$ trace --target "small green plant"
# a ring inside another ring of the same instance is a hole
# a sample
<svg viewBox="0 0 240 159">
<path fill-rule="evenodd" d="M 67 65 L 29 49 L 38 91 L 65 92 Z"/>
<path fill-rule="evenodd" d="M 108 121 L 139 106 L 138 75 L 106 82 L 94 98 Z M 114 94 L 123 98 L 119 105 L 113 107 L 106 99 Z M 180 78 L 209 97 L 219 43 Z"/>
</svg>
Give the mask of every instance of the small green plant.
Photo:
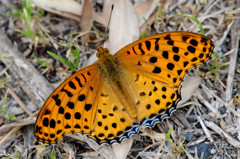
<svg viewBox="0 0 240 159">
<path fill-rule="evenodd" d="M 7 98 L 7 93 L 8 93 L 7 91 L 4 97 L 4 102 L 2 108 L 1 110 L 0 108 L 0 110 L 4 117 L 5 117 L 10 120 L 12 120 L 15 116 L 15 114 L 7 114 L 6 112 L 7 108 L 6 104 Z"/>
<path fill-rule="evenodd" d="M 161 6 L 161 4 L 158 5 L 157 17 L 162 17 L 164 15 L 164 11 Z"/>
<path fill-rule="evenodd" d="M 18 151 L 17 152 L 16 148 L 14 148 L 15 154 L 15 159 L 20 159 L 20 157 Z"/>
<path fill-rule="evenodd" d="M 3 54 L 1 55 L 0 56 L 0 60 L 2 58 L 11 57 L 13 55 L 7 54 Z"/>
<path fill-rule="evenodd" d="M 16 158 L 10 155 L 6 154 L 5 155 L 1 155 L 1 159 L 16 159 Z"/>
<path fill-rule="evenodd" d="M 38 158 L 42 158 L 41 152 L 42 153 L 46 148 L 46 144 L 41 144 L 43 145 L 37 145 L 36 148 L 37 153 L 36 154 L 37 159 Z"/>
<path fill-rule="evenodd" d="M 180 16 L 192 18 L 191 19 L 198 24 L 202 35 L 206 34 L 205 33 L 202 25 L 200 21 L 193 15 L 188 14 L 178 13 Z"/>
<path fill-rule="evenodd" d="M 38 37 L 36 36 L 40 37 L 40 42 L 43 42 L 44 36 L 38 32 L 36 28 L 36 24 L 35 21 L 37 21 L 44 13 L 44 11 L 39 9 L 38 9 L 37 13 L 33 14 L 34 7 L 33 6 L 32 0 L 26 0 L 22 1 L 22 7 L 23 8 L 19 9 L 14 5 L 11 6 L 18 12 L 16 13 L 10 13 L 7 15 L 12 16 L 21 19 L 26 26 L 26 29 L 18 31 L 20 32 L 26 36 L 27 36 L 35 40 Z"/>
<path fill-rule="evenodd" d="M 146 35 L 149 29 L 148 28 L 149 25 L 147 20 L 143 17 L 144 20 L 146 25 L 144 32 L 141 34 L 140 34 L 139 38 L 144 38 Z"/>
<path fill-rule="evenodd" d="M 96 26 L 92 24 L 92 27 L 95 32 L 97 32 L 100 36 L 101 37 L 105 39 L 106 38 L 104 33 L 102 33 L 99 29 L 98 31 L 97 27 L 94 27 Z"/>
<path fill-rule="evenodd" d="M 158 23 L 162 24 L 163 23 L 164 15 L 164 9 L 163 11 L 162 7 L 160 3 L 158 5 L 158 9 L 156 14 L 155 23 L 158 24 Z"/>
<path fill-rule="evenodd" d="M 219 59 L 221 59 L 215 54 L 217 53 L 213 52 L 212 57 L 213 64 L 211 65 L 208 63 L 206 63 L 206 64 L 211 71 L 213 72 L 215 76 L 219 76 L 218 75 L 220 68 L 229 64 L 229 62 L 226 62 L 221 64 Z"/>
<path fill-rule="evenodd" d="M 33 51 L 33 56 L 36 61 L 40 64 L 41 64 L 42 67 L 48 67 L 48 63 L 46 62 L 49 60 L 44 61 L 40 60 L 35 54 Z"/>
<path fill-rule="evenodd" d="M 56 159 L 56 152 L 52 153 L 50 153 L 48 154 L 51 159 Z"/>
<path fill-rule="evenodd" d="M 73 71 L 74 71 L 79 68 L 78 67 L 78 66 L 80 58 L 80 52 L 78 47 L 75 43 L 74 45 L 74 49 L 71 47 L 69 42 L 72 37 L 72 35 L 76 32 L 74 31 L 70 36 L 68 40 L 67 46 L 70 51 L 71 55 L 70 59 L 68 60 L 65 59 L 52 52 L 48 51 L 47 52 L 49 55 L 60 61 L 65 64 Z"/>
<path fill-rule="evenodd" d="M 171 127 L 168 132 L 169 133 L 165 134 L 166 141 L 171 145 L 172 149 L 178 151 L 176 152 L 181 152 L 184 148 L 184 146 L 182 144 L 178 146 L 174 143 L 172 142 L 170 138 L 171 136 L 171 132 L 173 131 L 173 127 Z"/>
<path fill-rule="evenodd" d="M 1 81 L 0 79 L 0 88 L 3 88 L 5 85 L 8 79 L 6 78 L 8 77 L 4 77 Z"/>
<path fill-rule="evenodd" d="M 7 72 L 3 73 L 6 75 L 1 79 L 0 80 L 0 89 L 6 86 L 4 85 L 11 79 L 11 75 L 10 77 L 9 74 Z"/>
</svg>

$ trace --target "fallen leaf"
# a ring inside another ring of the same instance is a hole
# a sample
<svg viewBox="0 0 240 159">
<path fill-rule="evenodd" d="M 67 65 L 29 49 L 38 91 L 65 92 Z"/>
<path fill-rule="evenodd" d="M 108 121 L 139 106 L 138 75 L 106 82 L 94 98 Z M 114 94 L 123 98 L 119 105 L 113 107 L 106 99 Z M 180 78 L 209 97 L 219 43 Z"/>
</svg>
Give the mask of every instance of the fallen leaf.
<svg viewBox="0 0 240 159">
<path fill-rule="evenodd" d="M 177 107 L 181 107 L 179 106 L 181 105 L 191 98 L 193 94 L 199 86 L 201 81 L 201 78 L 200 77 L 192 76 L 187 76 L 186 78 L 185 76 L 184 82 L 183 80 L 181 91 L 181 95 L 182 99 L 178 102 Z"/>
<path fill-rule="evenodd" d="M 115 159 L 125 159 L 127 156 L 130 150 L 133 143 L 134 136 L 129 137 L 131 138 L 125 140 L 120 144 L 116 144 L 112 145 L 113 152 Z"/>
<path fill-rule="evenodd" d="M 61 16 L 77 20 L 78 21 L 79 21 L 82 14 L 82 12 L 83 4 L 77 2 L 73 0 L 33 0 L 33 3 L 38 7 L 49 12 L 54 13 Z M 83 3 L 85 2 L 83 1 L 82 1 Z"/>
</svg>

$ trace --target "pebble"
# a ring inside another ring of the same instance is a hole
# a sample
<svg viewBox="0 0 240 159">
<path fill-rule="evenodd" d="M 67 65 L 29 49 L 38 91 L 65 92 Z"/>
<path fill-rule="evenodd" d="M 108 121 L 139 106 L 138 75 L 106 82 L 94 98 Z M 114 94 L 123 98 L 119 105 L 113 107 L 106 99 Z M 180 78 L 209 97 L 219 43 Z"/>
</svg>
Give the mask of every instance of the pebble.
<svg viewBox="0 0 240 159">
<path fill-rule="evenodd" d="M 186 141 L 189 141 L 187 142 L 191 141 L 194 135 L 195 134 L 191 132 L 187 132 L 186 135 Z"/>
</svg>

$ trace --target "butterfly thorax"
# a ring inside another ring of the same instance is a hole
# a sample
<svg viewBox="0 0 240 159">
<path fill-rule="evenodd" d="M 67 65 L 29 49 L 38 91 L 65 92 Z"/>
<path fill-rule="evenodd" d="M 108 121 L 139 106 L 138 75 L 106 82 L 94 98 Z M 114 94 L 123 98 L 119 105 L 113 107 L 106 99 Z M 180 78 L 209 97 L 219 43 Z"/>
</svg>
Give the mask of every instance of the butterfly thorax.
<svg viewBox="0 0 240 159">
<path fill-rule="evenodd" d="M 98 59 L 99 57 L 98 64 L 99 64 L 98 67 L 102 75 L 104 75 L 104 77 L 106 77 L 110 79 L 115 80 L 115 79 L 118 75 L 119 72 L 117 60 L 115 57 L 108 52 L 104 52 L 109 50 L 107 50 L 106 48 L 106 50 L 102 50 L 102 52 L 98 52 L 97 55 Z"/>
<path fill-rule="evenodd" d="M 114 55 L 110 54 L 106 48 L 98 47 L 97 57 L 99 58 L 98 62 L 98 66 L 100 74 L 103 75 L 104 79 L 108 84 L 109 85 L 109 89 L 113 89 L 111 90 L 116 93 L 116 94 L 119 98 L 120 99 L 122 104 L 126 106 L 125 107 L 127 111 L 132 118 L 137 118 L 137 109 L 133 101 L 128 93 L 128 86 L 125 79 L 126 77 L 122 68 L 121 68 L 119 63 L 117 59 Z"/>
</svg>

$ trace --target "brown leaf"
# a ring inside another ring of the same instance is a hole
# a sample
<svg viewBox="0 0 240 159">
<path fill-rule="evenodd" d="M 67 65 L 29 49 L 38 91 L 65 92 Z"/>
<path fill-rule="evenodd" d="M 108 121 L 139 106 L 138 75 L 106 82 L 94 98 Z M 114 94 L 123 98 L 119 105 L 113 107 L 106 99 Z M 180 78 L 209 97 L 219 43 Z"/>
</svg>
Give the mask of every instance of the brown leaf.
<svg viewBox="0 0 240 159">
<path fill-rule="evenodd" d="M 156 15 L 158 3 L 157 3 L 153 0 L 147 0 L 149 1 L 144 1 L 146 2 L 141 3 L 135 7 L 135 10 L 139 20 L 140 31 L 143 32 L 145 30 L 146 26 L 146 24 L 144 18 L 147 20 L 149 25 L 150 25 L 155 21 L 156 17 Z"/>
<path fill-rule="evenodd" d="M 134 10 L 132 3 L 129 2 L 129 0 L 123 0 L 115 2 L 110 22 L 109 31 L 109 40 L 105 43 L 105 47 L 109 49 L 112 54 L 116 53 L 118 50 L 138 39 L 139 35 L 139 30 L 138 19 Z"/>
<path fill-rule="evenodd" d="M 132 5 L 129 1 L 130 0 L 122 0 L 120 1 L 116 1 L 112 14 L 110 22 L 109 31 L 109 38 L 107 42 L 105 42 L 104 47 L 108 48 L 111 54 L 115 54 L 118 50 L 138 39 L 139 35 L 139 29 L 138 20 L 135 12 Z M 90 57 L 85 66 L 87 66 L 97 61 L 97 58 L 95 54 Z"/>
<path fill-rule="evenodd" d="M 38 7 L 49 12 L 54 13 L 61 16 L 77 20 L 79 21 L 82 14 L 82 12 L 83 4 L 81 4 L 73 0 L 33 0 L 34 4 Z"/>
<path fill-rule="evenodd" d="M 191 98 L 193 94 L 199 86 L 201 81 L 201 78 L 199 77 L 191 76 L 187 76 L 184 80 L 182 84 L 181 94 L 182 100 L 178 102 L 180 103 L 177 104 L 177 108 L 178 107 L 184 103 Z"/>
<path fill-rule="evenodd" d="M 80 24 L 82 31 L 89 31 L 91 28 L 92 22 L 93 24 L 94 16 L 94 12 L 91 2 L 89 0 L 85 0 L 85 2 L 83 6 L 82 14 L 80 22 Z"/>
<path fill-rule="evenodd" d="M 125 159 L 127 156 L 130 150 L 133 143 L 134 136 L 130 137 L 130 138 L 125 140 L 120 144 L 116 144 L 112 145 L 113 153 L 115 157 L 115 159 Z"/>
</svg>

